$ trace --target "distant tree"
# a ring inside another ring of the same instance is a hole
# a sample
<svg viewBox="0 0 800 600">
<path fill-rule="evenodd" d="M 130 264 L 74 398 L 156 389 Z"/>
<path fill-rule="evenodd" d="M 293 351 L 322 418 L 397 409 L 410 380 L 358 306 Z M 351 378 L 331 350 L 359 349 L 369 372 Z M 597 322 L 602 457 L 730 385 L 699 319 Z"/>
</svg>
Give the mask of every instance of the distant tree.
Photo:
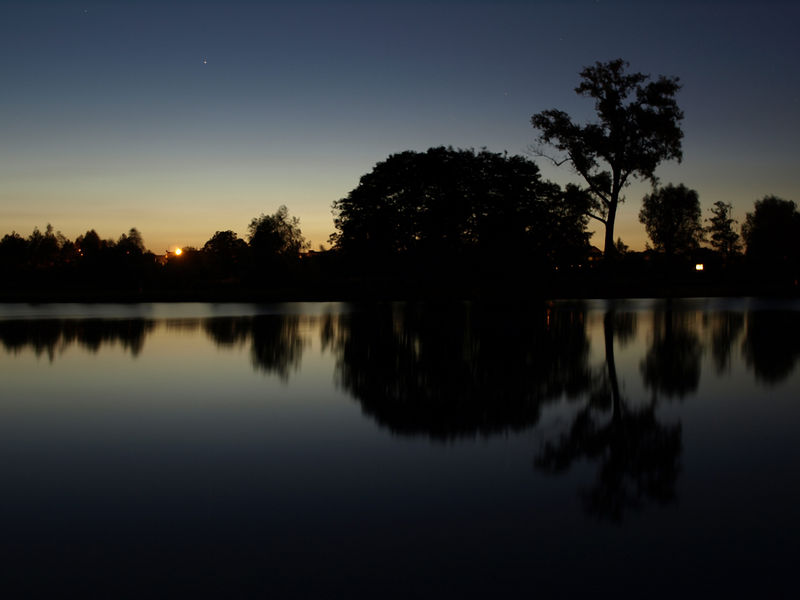
<svg viewBox="0 0 800 600">
<path fill-rule="evenodd" d="M 742 248 L 740 236 L 732 227 L 738 222 L 731 217 L 732 211 L 732 205 L 718 200 L 710 210 L 712 215 L 710 219 L 706 219 L 710 224 L 704 229 L 709 236 L 711 246 L 726 258 L 730 258 L 740 253 Z"/>
<path fill-rule="evenodd" d="M 52 225 L 48 223 L 44 234 L 36 226 L 27 241 L 29 258 L 29 264 L 35 268 L 45 268 L 52 267 L 57 264 L 60 252 L 59 242 Z"/>
<path fill-rule="evenodd" d="M 117 251 L 122 254 L 139 256 L 143 254 L 146 250 L 141 234 L 135 227 L 130 229 L 126 236 L 124 232 L 120 237 L 116 244 Z"/>
<path fill-rule="evenodd" d="M 656 249 L 669 256 L 690 251 L 698 246 L 703 237 L 703 229 L 700 222 L 701 210 L 697 192 L 688 188 L 682 184 L 675 186 L 671 184 L 655 190 L 643 198 L 643 205 L 638 218 L 645 226 L 647 232 Z"/>
<path fill-rule="evenodd" d="M 566 112 L 553 109 L 534 114 L 531 119 L 533 127 L 539 130 L 539 149 L 533 149 L 537 155 L 546 156 L 540 145 L 548 145 L 563 153 L 561 157 L 549 157 L 558 166 L 568 161 L 585 181 L 594 200 L 593 207 L 587 214 L 605 225 L 605 256 L 615 255 L 614 228 L 618 204 L 624 200 L 622 192 L 632 178 L 647 179 L 656 184 L 655 170 L 663 160 L 682 159 L 681 142 L 683 134 L 679 124 L 683 117 L 674 97 L 680 88 L 677 78 L 660 76 L 656 81 L 648 81 L 649 76 L 641 73 L 626 73 L 629 63 L 618 59 L 604 63 L 599 62 L 580 71 L 582 81 L 574 90 L 580 95 L 593 98 L 599 122 L 583 126 L 576 124 Z"/>
<path fill-rule="evenodd" d="M 203 245 L 202 252 L 212 271 L 223 277 L 233 276 L 248 252 L 248 247 L 246 242 L 238 237 L 236 233 L 230 230 L 218 231 Z"/>
<path fill-rule="evenodd" d="M 80 255 L 89 258 L 98 255 L 103 246 L 103 242 L 95 230 L 91 229 L 84 234 L 75 239 L 75 244 Z"/>
<path fill-rule="evenodd" d="M 351 255 L 381 263 L 402 257 L 428 267 L 433 262 L 465 260 L 470 257 L 480 257 L 499 267 L 518 259 L 524 261 L 534 257 L 551 261 L 574 252 L 586 254 L 587 242 L 585 209 L 589 198 L 574 185 L 562 190 L 559 186 L 542 180 L 537 165 L 524 157 L 439 147 L 422 152 L 408 151 L 393 155 L 375 166 L 346 197 L 334 203 L 336 233 L 331 240 L 337 249 Z"/>
<path fill-rule="evenodd" d="M 746 256 L 756 262 L 778 269 L 797 264 L 800 259 L 800 215 L 794 202 L 773 196 L 767 196 L 756 202 L 754 212 L 748 212 L 741 231 L 746 245 Z"/>
<path fill-rule="evenodd" d="M 272 215 L 262 215 L 252 220 L 248 228 L 248 240 L 256 262 L 263 265 L 289 261 L 298 258 L 300 253 L 309 247 L 300 229 L 298 217 L 289 217 L 287 206 L 282 206 Z"/>
<path fill-rule="evenodd" d="M 28 244 L 24 238 L 14 231 L 10 234 L 6 234 L 0 241 L 0 267 L 11 270 L 21 268 L 26 262 Z"/>
</svg>

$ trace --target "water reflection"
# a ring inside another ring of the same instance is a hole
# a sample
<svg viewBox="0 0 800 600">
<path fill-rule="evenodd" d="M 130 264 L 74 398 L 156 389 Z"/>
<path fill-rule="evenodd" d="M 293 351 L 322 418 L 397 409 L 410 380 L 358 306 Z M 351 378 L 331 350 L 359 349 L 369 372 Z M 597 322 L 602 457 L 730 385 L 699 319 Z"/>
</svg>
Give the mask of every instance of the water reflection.
<svg viewBox="0 0 800 600">
<path fill-rule="evenodd" d="M 656 310 L 653 315 L 652 342 L 640 366 L 645 386 L 652 391 L 654 401 L 660 395 L 670 398 L 682 398 L 696 391 L 700 380 L 702 347 L 694 326 L 694 313 L 674 311 L 669 305 L 665 310 Z"/>
<path fill-rule="evenodd" d="M 553 441 L 546 441 L 535 459 L 535 466 L 542 471 L 554 474 L 564 473 L 575 463 L 582 460 L 599 463 L 594 484 L 580 493 L 584 507 L 589 514 L 620 521 L 627 510 L 641 507 L 648 501 L 664 504 L 676 500 L 675 486 L 680 469 L 680 458 L 682 447 L 681 424 L 664 424 L 656 417 L 656 397 L 644 404 L 633 406 L 621 395 L 614 351 L 615 337 L 624 345 L 633 334 L 636 322 L 627 315 L 619 315 L 610 309 L 604 316 L 603 325 L 606 364 L 595 379 L 584 407 L 576 414 L 569 430 Z M 617 338 L 617 326 L 622 334 Z"/>
<path fill-rule="evenodd" d="M 277 374 L 283 381 L 288 381 L 290 374 L 299 368 L 304 350 L 309 341 L 301 335 L 301 316 L 292 314 L 282 315 L 276 314 L 236 318 L 220 318 L 208 319 L 203 322 L 204 330 L 217 345 L 223 347 L 233 347 L 249 342 L 251 346 L 251 360 L 255 369 L 270 374 Z"/>
<path fill-rule="evenodd" d="M 154 322 L 141 319 L 120 319 L 116 320 L 96 319 L 48 319 L 46 320 L 0 320 L 0 342 L 8 352 L 17 353 L 27 348 L 31 348 L 37 357 L 44 355 L 52 362 L 58 354 L 73 344 L 78 345 L 95 354 L 105 345 L 120 344 L 123 349 L 130 351 L 134 357 L 141 352 L 146 336 L 154 328 Z"/>
<path fill-rule="evenodd" d="M 436 307 L 405 304 L 375 306 L 345 315 L 324 327 L 325 343 L 332 348 L 337 358 L 337 382 L 360 403 L 364 412 L 395 433 L 411 435 L 424 435 L 440 440 L 528 428 L 538 422 L 542 405 L 564 395 L 575 397 L 586 390 L 590 377 L 587 359 L 589 347 L 582 310 L 520 309 L 463 304 Z"/>
<path fill-rule="evenodd" d="M 730 369 L 732 351 L 742 333 L 744 326 L 744 314 L 730 311 L 724 311 L 719 313 L 713 314 L 708 317 L 712 331 L 711 336 L 711 353 L 717 374 L 722 374 Z"/>
<path fill-rule="evenodd" d="M 800 313 L 793 311 L 754 311 L 747 314 L 747 332 L 742 345 L 742 351 L 746 364 L 753 369 L 757 380 L 772 385 L 779 383 L 788 377 L 795 369 L 800 353 Z"/>
</svg>

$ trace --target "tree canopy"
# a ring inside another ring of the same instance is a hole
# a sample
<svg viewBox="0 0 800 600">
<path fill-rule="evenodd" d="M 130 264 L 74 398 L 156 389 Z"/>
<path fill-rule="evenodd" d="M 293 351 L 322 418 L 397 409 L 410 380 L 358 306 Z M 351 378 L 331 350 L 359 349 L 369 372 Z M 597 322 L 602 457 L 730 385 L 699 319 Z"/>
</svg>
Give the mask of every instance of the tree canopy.
<svg viewBox="0 0 800 600">
<path fill-rule="evenodd" d="M 295 258 L 304 250 L 308 248 L 308 244 L 302 234 L 297 217 L 289 217 L 287 206 L 280 206 L 273 215 L 261 215 L 253 219 L 248 227 L 248 237 L 255 259 L 270 261 L 276 258 Z"/>
<path fill-rule="evenodd" d="M 553 109 L 534 114 L 531 119 L 533 127 L 539 131 L 538 143 L 553 147 L 563 155 L 551 159 L 558 165 L 569 162 L 585 181 L 594 200 L 593 210 L 588 215 L 605 225 L 605 255 L 615 254 L 614 227 L 618 204 L 623 200 L 622 191 L 632 178 L 646 179 L 656 183 L 655 170 L 662 161 L 682 158 L 681 142 L 683 135 L 680 125 L 683 115 L 674 98 L 680 87 L 678 78 L 660 76 L 654 80 L 642 73 L 626 73 L 629 63 L 618 59 L 584 68 L 580 74 L 582 81 L 575 89 L 577 94 L 594 99 L 598 121 L 581 126 L 564 111 Z M 545 152 L 540 149 L 537 154 L 544 156 Z"/>
<path fill-rule="evenodd" d="M 586 220 L 584 213 L 589 197 L 573 186 L 565 190 L 554 184 L 542 180 L 537 165 L 523 157 L 489 152 L 438 147 L 424 152 L 408 151 L 392 155 L 375 166 L 346 197 L 334 203 L 336 233 L 332 238 L 336 248 L 346 253 L 375 260 L 390 260 L 399 256 L 412 259 L 429 260 L 478 258 L 499 261 L 522 256 L 550 262 L 570 254 L 585 252 L 587 247 Z"/>
<path fill-rule="evenodd" d="M 639 217 L 656 249 L 669 256 L 693 250 L 698 246 L 703 237 L 703 229 L 700 221 L 701 209 L 697 192 L 681 184 L 677 186 L 670 184 L 661 188 L 657 188 L 643 198 L 643 204 Z"/>
<path fill-rule="evenodd" d="M 746 244 L 746 253 L 749 258 L 757 262 L 777 265 L 790 263 L 795 265 L 800 259 L 800 215 L 795 202 L 772 196 L 767 196 L 755 203 L 754 212 L 748 212 L 742 228 L 742 235 Z"/>
</svg>

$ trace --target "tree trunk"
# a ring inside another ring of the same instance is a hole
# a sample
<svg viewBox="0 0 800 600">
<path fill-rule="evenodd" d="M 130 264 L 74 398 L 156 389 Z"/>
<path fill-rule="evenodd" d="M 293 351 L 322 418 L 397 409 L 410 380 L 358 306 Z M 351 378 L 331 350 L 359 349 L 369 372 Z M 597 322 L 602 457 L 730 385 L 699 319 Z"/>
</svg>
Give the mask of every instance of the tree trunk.
<svg viewBox="0 0 800 600">
<path fill-rule="evenodd" d="M 616 198 L 613 198 L 609 206 L 606 222 L 604 249 L 604 258 L 615 258 L 618 254 L 614 238 L 614 228 L 617 206 L 617 202 Z"/>
</svg>

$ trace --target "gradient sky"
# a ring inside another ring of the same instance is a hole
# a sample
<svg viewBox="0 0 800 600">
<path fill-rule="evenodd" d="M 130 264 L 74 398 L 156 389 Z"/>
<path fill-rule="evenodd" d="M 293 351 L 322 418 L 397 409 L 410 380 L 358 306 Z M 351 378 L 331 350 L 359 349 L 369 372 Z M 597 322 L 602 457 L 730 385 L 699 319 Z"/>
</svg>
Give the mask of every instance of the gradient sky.
<svg viewBox="0 0 800 600">
<path fill-rule="evenodd" d="M 634 71 L 679 76 L 684 86 L 677 99 L 685 114 L 684 162 L 663 164 L 657 172 L 663 183 L 683 183 L 699 192 L 705 215 L 716 200 L 730 201 L 740 222 L 758 199 L 769 193 L 800 202 L 800 35 L 800 2 L 617 2 L 605 0 L 502 2 L 461 1 L 281 2 L 45 2 L 0 2 L 0 235 L 16 230 L 23 236 L 50 223 L 72 240 L 91 227 L 109 239 L 137 226 L 150 250 L 159 252 L 177 245 L 201 246 L 217 230 L 232 229 L 244 237 L 250 219 L 285 204 L 315 248 L 334 231 L 330 203 L 346 195 L 375 164 L 393 153 L 442 145 L 524 154 L 536 138 L 529 117 L 546 108 L 562 108 L 581 121 L 592 118 L 592 102 L 573 93 L 582 66 L 622 56 Z M 644 248 L 646 235 L 637 215 L 649 185 L 632 185 L 620 212 L 616 233 L 634 249 Z M 569 169 L 541 166 L 546 177 L 558 182 L 578 181 Z M 602 248 L 602 232 L 591 241 Z"/>
</svg>

